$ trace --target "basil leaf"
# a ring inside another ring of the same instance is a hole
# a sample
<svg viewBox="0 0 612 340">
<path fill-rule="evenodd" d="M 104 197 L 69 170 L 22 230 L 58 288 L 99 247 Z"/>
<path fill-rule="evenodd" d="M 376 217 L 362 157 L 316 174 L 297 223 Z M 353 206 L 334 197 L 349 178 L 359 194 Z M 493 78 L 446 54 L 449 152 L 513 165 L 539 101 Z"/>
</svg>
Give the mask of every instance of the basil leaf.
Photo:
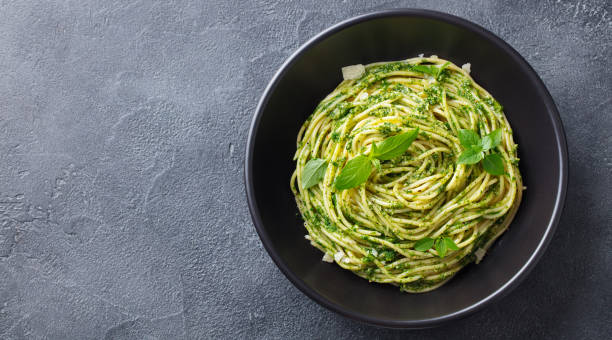
<svg viewBox="0 0 612 340">
<path fill-rule="evenodd" d="M 433 65 L 416 65 L 412 67 L 413 72 L 414 71 L 418 71 L 419 72 L 428 74 L 433 76 L 437 76 L 438 72 L 438 68 Z"/>
<path fill-rule="evenodd" d="M 444 237 L 444 242 L 449 249 L 454 250 L 458 250 L 459 248 L 455 243 L 450 237 Z"/>
<path fill-rule="evenodd" d="M 434 243 L 434 239 L 427 237 L 424 238 L 416 242 L 414 246 L 414 249 L 418 251 L 426 251 L 432 247 Z"/>
<path fill-rule="evenodd" d="M 497 129 L 482 138 L 482 146 L 484 151 L 486 151 L 493 148 L 497 146 L 501 143 L 502 135 L 502 131 L 501 129 Z"/>
<path fill-rule="evenodd" d="M 446 255 L 447 249 L 447 244 L 440 238 L 436 240 L 435 248 L 438 253 L 439 257 L 442 258 Z"/>
<path fill-rule="evenodd" d="M 369 155 L 374 155 L 378 153 L 378 148 L 376 143 L 372 143 L 371 154 Z"/>
<path fill-rule="evenodd" d="M 478 134 L 472 130 L 462 129 L 458 131 L 458 137 L 462 146 L 465 148 L 468 148 L 472 146 L 481 145 L 481 140 Z"/>
<path fill-rule="evenodd" d="M 302 178 L 302 188 L 307 189 L 315 185 L 323 179 L 328 164 L 325 160 L 316 158 L 309 160 L 304 167 Z"/>
<path fill-rule="evenodd" d="M 421 65 L 423 64 L 412 66 L 412 70 L 423 73 L 431 75 L 437 79 L 440 74 L 450 63 L 451 62 L 446 62 L 446 63 L 439 67 L 435 65 Z"/>
<path fill-rule="evenodd" d="M 451 63 L 447 61 L 447 62 L 444 63 L 438 70 L 436 75 L 436 79 L 439 80 L 440 76 L 443 70 Z"/>
<path fill-rule="evenodd" d="M 475 164 L 479 162 L 483 157 L 482 148 L 480 145 L 475 145 L 467 148 L 460 154 L 457 163 L 460 164 Z"/>
<path fill-rule="evenodd" d="M 372 153 L 373 157 L 382 160 L 389 160 L 399 156 L 403 154 L 417 137 L 419 132 L 418 128 L 414 129 L 414 130 L 391 137 L 387 138 L 378 145 L 374 144 L 372 149 Z"/>
<path fill-rule="evenodd" d="M 498 153 L 494 153 L 488 155 L 484 158 L 482 163 L 484 170 L 493 175 L 502 175 L 505 173 L 504 164 L 502 157 Z"/>
<path fill-rule="evenodd" d="M 343 190 L 353 188 L 365 182 L 368 178 L 371 172 L 372 168 L 371 160 L 366 155 L 360 155 L 348 161 L 338 176 L 335 180 L 335 185 L 336 189 Z"/>
</svg>

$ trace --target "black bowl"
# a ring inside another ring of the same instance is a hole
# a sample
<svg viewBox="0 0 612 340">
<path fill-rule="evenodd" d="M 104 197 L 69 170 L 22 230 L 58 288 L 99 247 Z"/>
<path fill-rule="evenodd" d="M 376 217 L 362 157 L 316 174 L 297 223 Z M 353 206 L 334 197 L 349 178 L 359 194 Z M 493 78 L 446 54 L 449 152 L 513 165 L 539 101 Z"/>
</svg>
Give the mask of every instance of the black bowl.
<svg viewBox="0 0 612 340">
<path fill-rule="evenodd" d="M 251 125 L 247 148 L 245 172 L 247 198 L 254 223 L 264 245 L 273 260 L 290 281 L 308 296 L 327 308 L 354 319 L 388 327 L 419 328 L 429 327 L 465 316 L 499 299 L 522 281 L 541 256 L 553 235 L 565 200 L 568 174 L 568 161 L 566 141 L 559 115 L 551 96 L 535 72 L 513 48 L 484 28 L 454 16 L 425 10 L 394 10 L 360 16 L 331 27 L 306 43 L 285 62 L 264 91 Z M 322 98 L 334 89 L 341 81 L 341 66 L 406 59 L 421 54 L 435 54 L 458 65 L 471 62 L 474 80 L 489 91 L 503 106 L 519 146 L 520 168 L 527 189 L 517 214 L 509 229 L 489 251 L 480 264 L 468 266 L 441 288 L 424 294 L 401 293 L 395 286 L 371 283 L 334 264 L 321 262 L 322 253 L 310 245 L 304 238 L 306 231 L 289 187 L 289 180 L 295 165 L 292 160 L 298 130 Z"/>
</svg>

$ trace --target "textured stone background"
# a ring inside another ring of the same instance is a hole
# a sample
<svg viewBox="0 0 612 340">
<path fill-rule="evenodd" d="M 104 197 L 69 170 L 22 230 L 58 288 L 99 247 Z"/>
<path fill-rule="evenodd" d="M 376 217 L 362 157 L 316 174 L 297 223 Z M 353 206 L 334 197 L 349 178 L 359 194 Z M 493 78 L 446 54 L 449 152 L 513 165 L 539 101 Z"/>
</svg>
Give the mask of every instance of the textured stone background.
<svg viewBox="0 0 612 340">
<path fill-rule="evenodd" d="M 178 338 L 370 338 L 374 337 L 451 339 L 456 338 L 606 338 L 612 331 L 612 212 L 612 132 L 611 87 L 612 6 L 609 1 L 574 2 L 422 1 L 295 2 L 265 1 L 23 1 L 0 1 L 0 339 Z M 438 329 L 408 332 L 375 328 L 345 319 L 312 302 L 289 283 L 264 251 L 249 217 L 243 186 L 243 166 L 247 129 L 261 90 L 287 56 L 317 32 L 343 19 L 381 8 L 414 7 L 438 9 L 467 18 L 498 34 L 518 50 L 538 72 L 556 100 L 568 135 L 571 177 L 566 208 L 550 248 L 525 282 L 499 303 L 464 320 Z"/>
</svg>

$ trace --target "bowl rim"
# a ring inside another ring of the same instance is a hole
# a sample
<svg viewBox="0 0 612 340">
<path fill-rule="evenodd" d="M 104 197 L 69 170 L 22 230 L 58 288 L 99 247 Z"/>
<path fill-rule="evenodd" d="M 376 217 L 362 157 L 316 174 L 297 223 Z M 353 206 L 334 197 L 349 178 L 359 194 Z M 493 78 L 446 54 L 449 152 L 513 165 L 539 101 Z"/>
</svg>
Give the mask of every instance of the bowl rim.
<svg viewBox="0 0 612 340">
<path fill-rule="evenodd" d="M 567 144 L 564 130 L 559 113 L 552 97 L 537 73 L 517 51 L 503 40 L 481 26 L 462 18 L 442 12 L 422 9 L 393 9 L 373 12 L 353 17 L 340 22 L 324 30 L 300 46 L 282 65 L 274 75 L 266 87 L 259 101 L 250 125 L 246 148 L 244 180 L 249 210 L 256 230 L 267 252 L 281 272 L 303 293 L 324 307 L 351 319 L 388 328 L 427 328 L 436 326 L 465 317 L 502 298 L 519 285 L 538 262 L 551 240 L 557 227 L 565 204 L 569 173 Z M 287 71 L 302 54 L 326 38 L 346 28 L 363 22 L 386 17 L 417 17 L 438 20 L 469 30 L 489 41 L 509 55 L 527 75 L 529 79 L 536 87 L 538 96 L 543 100 L 547 110 L 546 112 L 551 120 L 556 138 L 556 150 L 559 154 L 560 172 L 555 203 L 551 218 L 540 241 L 535 250 L 518 271 L 507 282 L 483 299 L 455 312 L 432 318 L 409 320 L 391 320 L 373 317 L 345 308 L 330 301 L 318 293 L 295 275 L 287 266 L 274 249 L 264 228 L 256 201 L 253 180 L 253 165 L 254 139 L 263 111 L 267 104 L 271 94 Z"/>
</svg>

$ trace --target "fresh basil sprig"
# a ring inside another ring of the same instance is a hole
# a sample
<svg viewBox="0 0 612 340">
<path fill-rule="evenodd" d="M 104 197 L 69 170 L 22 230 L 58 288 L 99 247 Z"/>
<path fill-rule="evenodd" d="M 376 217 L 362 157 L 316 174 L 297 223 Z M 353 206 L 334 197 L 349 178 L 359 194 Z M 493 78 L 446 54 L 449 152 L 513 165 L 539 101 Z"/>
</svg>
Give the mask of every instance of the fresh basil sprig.
<svg viewBox="0 0 612 340">
<path fill-rule="evenodd" d="M 490 133 L 482 138 L 482 146 L 484 150 L 485 151 L 486 151 L 493 148 L 497 146 L 501 143 L 502 136 L 502 132 L 501 129 L 498 129 L 494 130 Z"/>
<path fill-rule="evenodd" d="M 328 163 L 322 159 L 315 158 L 308 161 L 304 167 L 302 178 L 302 188 L 307 189 L 315 185 L 323 179 Z"/>
<path fill-rule="evenodd" d="M 501 143 L 502 135 L 501 129 L 496 129 L 481 139 L 475 131 L 462 129 L 458 131 L 458 136 L 461 144 L 464 148 L 464 151 L 458 156 L 458 164 L 476 164 L 482 160 L 482 165 L 485 171 L 493 175 L 502 175 L 505 173 L 503 159 L 498 153 L 492 153 L 485 156 L 484 152 L 493 149 Z"/>
<path fill-rule="evenodd" d="M 458 250 L 459 248 L 455 243 L 450 237 L 442 237 L 442 236 L 435 239 L 430 238 L 426 237 L 416 242 L 414 246 L 415 250 L 424 252 L 428 250 L 434 246 L 437 253 L 440 258 L 444 258 L 446 254 L 448 249 L 454 250 Z"/>
<path fill-rule="evenodd" d="M 414 246 L 415 250 L 420 251 L 426 251 L 431 248 L 434 244 L 434 239 L 427 237 L 424 238 L 416 242 Z"/>
<path fill-rule="evenodd" d="M 503 159 L 499 154 L 495 153 L 496 154 L 490 154 L 484 157 L 482 161 L 483 168 L 489 173 L 497 176 L 505 174 Z"/>
<path fill-rule="evenodd" d="M 451 62 L 447 62 L 441 66 L 431 65 L 425 65 L 421 64 L 413 66 L 412 70 L 430 75 L 437 79 L 439 79 L 439 77 L 442 72 L 450 63 Z"/>
<path fill-rule="evenodd" d="M 372 145 L 372 150 L 369 155 L 359 155 L 348 161 L 336 179 L 335 184 L 336 189 L 343 190 L 356 187 L 365 182 L 369 176 L 372 170 L 372 162 L 377 169 L 380 169 L 380 160 L 389 160 L 402 155 L 417 137 L 419 132 L 418 128 L 411 131 L 390 137 L 381 142 L 379 145 L 375 144 Z"/>
<path fill-rule="evenodd" d="M 368 156 L 364 155 L 358 155 L 358 156 L 348 161 L 335 181 L 335 187 L 340 190 L 349 189 L 357 186 L 362 183 L 366 181 L 369 176 L 371 172 L 372 167 L 371 160 Z"/>
<path fill-rule="evenodd" d="M 419 132 L 418 128 L 408 132 L 404 133 L 393 136 L 388 138 L 383 141 L 378 146 L 375 142 L 372 146 L 372 156 L 377 159 L 382 160 L 389 160 L 397 157 L 402 155 L 408 148 L 417 137 Z"/>
</svg>

